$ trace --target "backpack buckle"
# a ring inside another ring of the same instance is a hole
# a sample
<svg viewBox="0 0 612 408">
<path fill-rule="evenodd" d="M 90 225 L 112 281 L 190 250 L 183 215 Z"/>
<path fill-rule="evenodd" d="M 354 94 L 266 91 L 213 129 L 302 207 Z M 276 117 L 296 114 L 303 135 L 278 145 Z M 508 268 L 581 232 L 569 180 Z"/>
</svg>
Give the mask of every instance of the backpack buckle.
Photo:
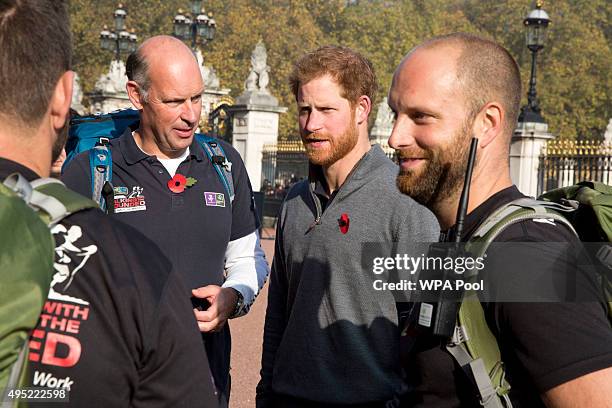
<svg viewBox="0 0 612 408">
<path fill-rule="evenodd" d="M 612 247 L 609 245 L 602 245 L 599 249 L 596 254 L 596 258 L 605 266 L 610 269 L 612 269 Z"/>
<path fill-rule="evenodd" d="M 212 160 L 212 161 L 215 165 L 219 165 L 223 167 L 228 171 L 231 172 L 232 162 L 228 161 L 226 157 L 219 155 L 213 155 Z"/>
<path fill-rule="evenodd" d="M 466 330 L 463 326 L 456 325 L 455 328 L 453 335 L 450 340 L 450 343 L 454 345 L 458 345 L 466 342 L 470 339 Z"/>
<path fill-rule="evenodd" d="M 98 145 L 105 146 L 109 144 L 110 140 L 108 137 L 100 137 L 97 143 L 95 144 Z"/>
</svg>

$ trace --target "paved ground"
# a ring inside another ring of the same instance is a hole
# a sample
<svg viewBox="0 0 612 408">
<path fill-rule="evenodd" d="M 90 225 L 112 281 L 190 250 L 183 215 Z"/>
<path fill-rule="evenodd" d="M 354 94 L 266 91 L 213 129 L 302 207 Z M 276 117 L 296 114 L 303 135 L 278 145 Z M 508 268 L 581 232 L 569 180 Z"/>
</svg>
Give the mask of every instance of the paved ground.
<svg viewBox="0 0 612 408">
<path fill-rule="evenodd" d="M 255 388 L 259 380 L 262 345 L 263 328 L 267 298 L 267 283 L 248 315 L 230 322 L 232 337 L 232 358 L 231 362 L 232 388 L 230 403 L 230 408 L 255 408 Z M 262 244 L 267 260 L 271 262 L 273 254 L 274 240 L 270 239 L 263 239 Z M 273 236 L 275 230 L 269 229 L 261 233 L 264 238 Z"/>
</svg>

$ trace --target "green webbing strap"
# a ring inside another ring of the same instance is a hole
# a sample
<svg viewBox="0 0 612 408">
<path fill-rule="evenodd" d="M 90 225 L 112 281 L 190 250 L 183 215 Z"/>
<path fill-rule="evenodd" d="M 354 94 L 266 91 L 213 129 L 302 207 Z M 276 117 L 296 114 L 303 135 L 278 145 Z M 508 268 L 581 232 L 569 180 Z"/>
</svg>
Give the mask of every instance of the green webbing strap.
<svg viewBox="0 0 612 408">
<path fill-rule="evenodd" d="M 28 182 L 21 174 L 15 173 L 6 178 L 3 184 L 13 191 L 25 201 L 29 206 L 38 211 L 40 218 L 49 226 L 53 226 L 70 214 L 89 208 L 93 208 L 97 207 L 93 201 L 82 196 L 66 188 L 62 182 L 56 179 L 48 178 L 43 178 Z"/>
<path fill-rule="evenodd" d="M 454 340 L 446 348 L 464 370 L 469 367 L 468 375 L 471 374 L 474 382 L 477 387 L 482 405 L 488 407 L 495 407 L 502 406 L 501 398 L 507 399 L 505 406 L 512 407 L 507 395 L 510 390 L 510 385 L 505 379 L 505 373 L 501 359 L 501 354 L 498 347 L 497 342 L 486 321 L 483 308 L 475 292 L 467 292 L 458 312 L 458 328 L 464 336 L 455 336 Z M 490 394 L 492 389 L 495 395 Z"/>
<path fill-rule="evenodd" d="M 479 391 L 480 405 L 486 408 L 508 408 L 513 405 L 507 401 L 508 405 L 503 404 L 501 399 L 498 396 L 498 392 L 494 386 L 490 377 L 481 358 L 473 359 L 468 352 L 463 344 L 449 345 L 446 348 L 449 352 L 464 370 L 469 370 Z"/>
<path fill-rule="evenodd" d="M 460 366 L 464 368 L 471 377 L 478 390 L 482 406 L 490 408 L 512 407 L 509 397 L 510 385 L 506 380 L 501 354 L 495 337 L 489 328 L 484 315 L 484 311 L 476 293 L 474 291 L 466 293 L 459 310 L 455 332 L 456 334 L 446 348 Z M 472 236 L 466 247 L 476 257 L 484 255 L 492 241 L 507 227 L 523 220 L 534 219 L 554 219 L 567 226 L 575 232 L 568 220 L 554 211 L 572 211 L 573 208 L 565 207 L 555 203 L 548 203 L 528 198 L 521 198 L 505 205 L 496 210 L 477 230 Z"/>
<path fill-rule="evenodd" d="M 50 216 L 51 219 L 59 218 L 67 212 L 65 206 L 55 198 L 44 194 L 35 190 L 33 185 L 29 182 L 21 175 L 16 172 L 5 179 L 4 185 L 15 192 L 19 196 L 31 207 L 32 207 L 36 210 L 41 210 Z M 45 220 L 48 225 L 50 223 Z M 43 180 L 50 180 L 48 179 L 40 179 Z"/>
<path fill-rule="evenodd" d="M 40 216 L 46 221 L 50 225 L 55 225 L 68 215 L 90 208 L 98 208 L 98 206 L 94 201 L 68 189 L 62 182 L 56 179 L 48 179 L 40 179 L 36 180 L 31 183 L 35 191 L 53 199 L 62 205 L 65 210 L 62 214 L 50 213 L 47 208 L 41 208 L 45 213 Z"/>
</svg>

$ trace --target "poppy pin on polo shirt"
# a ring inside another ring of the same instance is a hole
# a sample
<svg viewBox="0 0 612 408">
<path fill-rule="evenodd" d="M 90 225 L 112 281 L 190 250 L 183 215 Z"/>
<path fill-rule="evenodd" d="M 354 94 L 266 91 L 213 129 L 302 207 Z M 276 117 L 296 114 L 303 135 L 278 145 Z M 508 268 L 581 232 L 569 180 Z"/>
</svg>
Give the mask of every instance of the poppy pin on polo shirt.
<svg viewBox="0 0 612 408">
<path fill-rule="evenodd" d="M 348 232 L 350 221 L 348 214 L 344 213 L 342 213 L 340 218 L 338 219 L 338 223 L 340 230 L 342 234 L 346 234 Z"/>
<path fill-rule="evenodd" d="M 196 178 L 190 177 L 186 177 L 182 174 L 176 173 L 167 183 L 168 188 L 174 193 L 179 194 L 183 192 L 187 188 L 191 187 L 198 182 Z"/>
<path fill-rule="evenodd" d="M 187 181 L 186 177 L 181 174 L 177 173 L 168 181 L 167 185 L 170 190 L 174 193 L 178 194 L 182 193 L 185 189 Z"/>
</svg>

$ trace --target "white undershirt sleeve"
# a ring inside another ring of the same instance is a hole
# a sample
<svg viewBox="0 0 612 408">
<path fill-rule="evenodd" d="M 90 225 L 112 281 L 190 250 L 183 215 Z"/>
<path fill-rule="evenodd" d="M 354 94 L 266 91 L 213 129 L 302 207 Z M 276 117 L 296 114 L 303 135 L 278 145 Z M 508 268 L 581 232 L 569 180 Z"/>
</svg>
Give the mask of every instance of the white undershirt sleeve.
<svg viewBox="0 0 612 408">
<path fill-rule="evenodd" d="M 259 292 L 263 288 L 270 271 L 268 264 L 265 258 L 265 254 L 261 247 L 258 230 L 244 237 L 229 242 L 225 254 L 225 260 L 226 280 L 221 287 L 230 287 L 240 292 L 244 299 L 244 304 L 243 311 L 238 316 L 246 314 L 250 308 Z"/>
</svg>

